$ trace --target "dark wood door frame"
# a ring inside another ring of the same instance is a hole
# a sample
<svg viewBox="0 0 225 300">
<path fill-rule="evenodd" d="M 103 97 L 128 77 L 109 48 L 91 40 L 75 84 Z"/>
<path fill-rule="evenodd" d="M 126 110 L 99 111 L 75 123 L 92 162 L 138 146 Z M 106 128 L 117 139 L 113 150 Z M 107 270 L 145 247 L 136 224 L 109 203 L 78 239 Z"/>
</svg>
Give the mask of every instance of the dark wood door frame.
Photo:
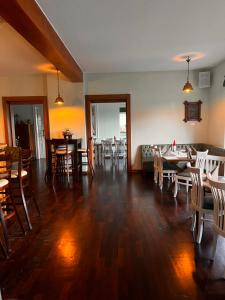
<svg viewBox="0 0 225 300">
<path fill-rule="evenodd" d="M 4 121 L 5 133 L 5 137 L 6 143 L 10 146 L 12 146 L 12 131 L 11 124 L 10 109 L 10 105 L 24 105 L 43 104 L 44 123 L 45 137 L 46 139 L 50 137 L 49 122 L 48 104 L 47 97 L 45 96 L 20 96 L 18 97 L 2 97 L 3 109 Z"/>
<path fill-rule="evenodd" d="M 85 104 L 86 124 L 86 130 L 87 142 L 91 135 L 91 104 L 94 103 L 111 103 L 122 102 L 126 104 L 126 124 L 127 144 L 127 166 L 128 172 L 131 171 L 131 121 L 130 100 L 130 94 L 113 94 L 107 95 L 109 94 L 105 95 L 86 95 L 85 98 Z"/>
</svg>

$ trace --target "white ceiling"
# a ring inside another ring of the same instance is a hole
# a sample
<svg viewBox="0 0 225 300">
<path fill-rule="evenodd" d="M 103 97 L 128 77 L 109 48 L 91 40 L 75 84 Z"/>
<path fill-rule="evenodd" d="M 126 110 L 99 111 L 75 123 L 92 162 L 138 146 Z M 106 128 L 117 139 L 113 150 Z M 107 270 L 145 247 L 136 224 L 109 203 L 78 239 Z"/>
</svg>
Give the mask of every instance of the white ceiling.
<svg viewBox="0 0 225 300">
<path fill-rule="evenodd" d="M 173 70 L 186 69 L 186 65 L 182 62 L 176 62 L 172 59 L 175 55 L 195 51 L 204 53 L 204 58 L 191 62 L 191 68 L 205 68 L 210 67 L 225 59 L 225 0 L 219 0 L 145 0 L 37 0 L 38 3 L 73 56 L 84 71 L 89 72 L 117 72 L 161 70 Z"/>
<path fill-rule="evenodd" d="M 38 73 L 46 72 L 46 66 L 50 66 L 47 60 L 20 35 L 6 22 L 0 18 L 0 76 L 7 76 Z"/>
</svg>

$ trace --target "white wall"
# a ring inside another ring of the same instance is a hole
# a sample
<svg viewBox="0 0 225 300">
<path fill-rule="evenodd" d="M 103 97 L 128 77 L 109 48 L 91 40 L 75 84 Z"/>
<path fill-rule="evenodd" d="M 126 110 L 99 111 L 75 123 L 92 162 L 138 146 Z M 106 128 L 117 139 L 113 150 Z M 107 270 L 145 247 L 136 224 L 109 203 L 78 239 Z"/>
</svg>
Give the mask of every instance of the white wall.
<svg viewBox="0 0 225 300">
<path fill-rule="evenodd" d="M 174 137 L 178 143 L 207 142 L 207 129 L 208 93 L 208 89 L 198 89 L 195 83 L 197 83 L 198 72 L 191 72 L 190 77 L 191 84 L 193 82 L 194 91 L 189 95 L 183 93 L 182 88 L 186 80 L 186 72 L 180 71 L 172 72 L 121 73 L 107 74 L 86 74 L 86 94 L 100 94 L 127 93 L 131 94 L 131 131 L 132 153 L 132 169 L 141 169 L 140 157 L 140 145 L 144 144 L 165 143 L 171 143 Z M 184 114 L 184 100 L 195 101 L 200 99 L 203 101 L 202 108 L 202 121 L 193 126 L 188 123 L 183 122 Z"/>
<path fill-rule="evenodd" d="M 114 138 L 115 135 L 118 140 L 120 137 L 120 107 L 124 107 L 126 105 L 123 103 L 98 103 L 93 105 L 97 106 L 96 107 L 96 113 L 97 133 L 97 138 L 101 140 L 103 139 L 110 138 Z"/>
<path fill-rule="evenodd" d="M 51 137 L 60 138 L 62 137 L 62 131 L 66 128 L 70 129 L 73 134 L 73 138 L 83 138 L 85 143 L 85 119 L 84 100 L 83 83 L 74 83 L 61 79 L 60 80 L 60 89 L 61 95 L 65 102 L 62 106 L 54 104 L 57 94 L 57 81 L 56 76 L 51 75 L 47 75 L 47 93 L 49 106 L 49 110 L 50 130 Z"/>
<path fill-rule="evenodd" d="M 74 134 L 74 137 L 78 137 L 85 138 L 85 128 L 83 83 L 72 83 L 66 80 L 60 79 L 62 97 L 64 98 L 65 104 L 61 107 L 54 104 L 54 101 L 57 95 L 57 80 L 55 75 L 46 75 L 41 75 L 14 76 L 10 77 L 0 77 L 0 142 L 5 142 L 5 137 L 3 116 L 2 101 L 2 96 L 47 96 L 48 98 L 50 129 L 50 133 L 51 137 L 62 137 L 62 130 L 69 127 Z"/>
<path fill-rule="evenodd" d="M 209 128 L 208 139 L 209 143 L 221 147 L 225 147 L 225 87 L 223 87 L 223 83 L 225 74 L 225 61 L 217 66 L 212 70 L 212 86 L 210 90 L 209 97 Z"/>
<path fill-rule="evenodd" d="M 29 75 L 25 76 L 20 76 L 4 77 L 0 77 L 0 132 L 0 142 L 5 142 L 5 138 L 4 123 L 3 119 L 2 98 L 4 96 L 44 96 L 46 95 L 45 84 L 44 85 L 45 79 L 45 75 Z"/>
</svg>

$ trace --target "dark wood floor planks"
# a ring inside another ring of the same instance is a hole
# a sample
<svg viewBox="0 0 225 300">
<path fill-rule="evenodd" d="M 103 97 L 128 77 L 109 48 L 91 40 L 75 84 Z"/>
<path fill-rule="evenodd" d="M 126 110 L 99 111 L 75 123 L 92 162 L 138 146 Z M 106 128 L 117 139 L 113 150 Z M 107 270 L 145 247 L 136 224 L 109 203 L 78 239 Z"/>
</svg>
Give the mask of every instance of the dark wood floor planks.
<svg viewBox="0 0 225 300">
<path fill-rule="evenodd" d="M 225 282 L 220 279 L 224 271 L 225 265 L 225 242 L 220 239 L 215 264 L 209 262 L 213 237 L 211 225 L 206 224 L 201 246 L 195 246 L 190 229 L 190 205 L 185 193 L 181 193 L 176 202 L 166 190 L 162 193 L 153 183 L 152 177 L 139 174 L 127 175 L 125 171 L 108 168 L 108 170 L 97 170 L 96 175 L 92 183 L 85 175 L 80 182 L 71 182 L 70 188 L 63 182 L 59 183 L 54 194 L 52 189 L 44 183 L 44 167 L 41 162 L 34 170 L 33 181 L 36 195 L 41 207 L 42 213 L 40 218 L 36 216 L 33 208 L 32 221 L 35 229 L 24 238 L 12 240 L 11 245 L 13 250 L 10 259 L 6 261 L 0 256 L 0 285 L 4 290 L 6 298 L 43 300 L 48 299 L 108 300 L 145 299 L 162 300 L 160 299 L 175 300 L 189 299 L 194 300 L 225 299 Z"/>
</svg>

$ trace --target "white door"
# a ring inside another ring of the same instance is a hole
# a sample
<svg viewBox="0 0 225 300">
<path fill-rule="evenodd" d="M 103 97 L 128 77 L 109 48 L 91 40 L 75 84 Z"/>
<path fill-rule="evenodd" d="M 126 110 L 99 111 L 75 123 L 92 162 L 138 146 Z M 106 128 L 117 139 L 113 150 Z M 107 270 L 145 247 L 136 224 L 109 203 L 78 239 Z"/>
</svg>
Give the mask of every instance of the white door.
<svg viewBox="0 0 225 300">
<path fill-rule="evenodd" d="M 33 105 L 34 126 L 35 135 L 36 147 L 36 158 L 39 159 L 44 158 L 46 157 L 45 144 L 45 137 L 44 126 L 43 109 L 43 105 Z"/>
</svg>

